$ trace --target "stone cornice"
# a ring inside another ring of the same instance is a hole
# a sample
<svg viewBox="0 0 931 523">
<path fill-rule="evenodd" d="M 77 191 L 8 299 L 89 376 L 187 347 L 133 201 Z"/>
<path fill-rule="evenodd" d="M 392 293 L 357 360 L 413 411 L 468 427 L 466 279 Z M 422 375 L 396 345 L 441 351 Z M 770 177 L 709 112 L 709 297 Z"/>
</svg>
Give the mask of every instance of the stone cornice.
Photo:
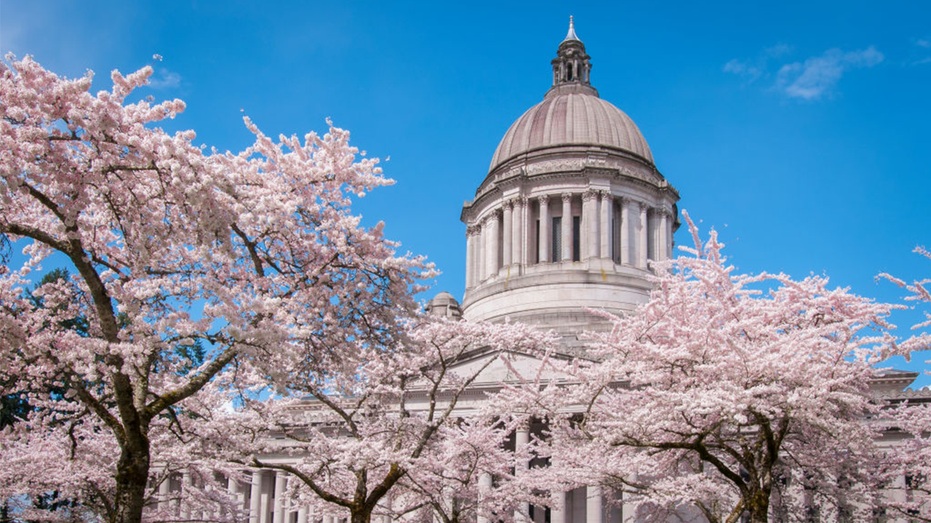
<svg viewBox="0 0 931 523">
<path fill-rule="evenodd" d="M 594 178 L 604 178 L 615 184 L 625 185 L 655 194 L 657 198 L 665 198 L 673 203 L 679 200 L 678 190 L 672 187 L 652 164 L 648 164 L 635 155 L 596 145 L 573 144 L 557 147 L 557 151 L 543 152 L 536 155 L 528 153 L 530 157 L 519 158 L 501 165 L 488 175 L 479 188 L 473 201 L 464 203 L 460 219 L 467 223 L 476 219 L 478 215 L 501 198 L 504 192 L 516 189 L 524 191 L 533 189 L 542 184 L 564 182 L 584 184 Z"/>
</svg>

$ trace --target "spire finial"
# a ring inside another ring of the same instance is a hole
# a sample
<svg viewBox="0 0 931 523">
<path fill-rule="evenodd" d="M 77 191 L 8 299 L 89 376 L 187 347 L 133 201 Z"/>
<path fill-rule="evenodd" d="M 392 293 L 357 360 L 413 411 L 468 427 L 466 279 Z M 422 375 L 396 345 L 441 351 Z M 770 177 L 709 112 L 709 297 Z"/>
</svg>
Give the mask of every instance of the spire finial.
<svg viewBox="0 0 931 523">
<path fill-rule="evenodd" d="M 573 40 L 580 41 L 575 32 L 574 27 L 574 23 L 573 16 L 571 14 L 570 17 L 569 29 L 566 37 L 563 42 Z"/>
<path fill-rule="evenodd" d="M 591 66 L 590 58 L 586 53 L 584 44 L 577 36 L 574 27 L 574 17 L 570 15 L 569 29 L 565 39 L 560 44 L 557 50 L 557 57 L 551 61 L 553 68 L 553 86 L 546 96 L 569 92 L 590 94 L 597 97 L 597 91 L 591 87 L 589 78 Z"/>
</svg>

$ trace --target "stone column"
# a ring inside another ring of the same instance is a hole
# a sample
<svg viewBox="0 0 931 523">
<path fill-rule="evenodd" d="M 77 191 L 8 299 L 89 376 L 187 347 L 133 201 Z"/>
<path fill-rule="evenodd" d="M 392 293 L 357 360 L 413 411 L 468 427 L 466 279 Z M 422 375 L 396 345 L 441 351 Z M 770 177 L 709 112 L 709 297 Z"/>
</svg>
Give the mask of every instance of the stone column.
<svg viewBox="0 0 931 523">
<path fill-rule="evenodd" d="M 643 269 L 647 269 L 648 237 L 648 210 L 647 205 L 641 202 L 639 205 L 640 214 L 639 227 L 639 238 L 637 248 L 638 261 L 637 262 L 637 267 Z"/>
<path fill-rule="evenodd" d="M 520 424 L 516 430 L 515 437 L 515 453 L 519 453 L 526 448 L 529 443 L 529 425 L 525 422 Z M 515 521 L 520 521 L 522 514 L 524 518 L 529 519 L 530 507 L 529 503 L 521 503 L 514 515 Z M 522 459 L 516 466 L 514 475 L 519 476 L 526 473 L 529 469 L 529 463 Z"/>
<path fill-rule="evenodd" d="M 181 491 L 179 495 L 180 501 L 180 510 L 179 517 L 183 520 L 189 520 L 191 517 L 191 513 L 189 491 L 192 484 L 192 478 L 189 470 L 182 471 Z"/>
<path fill-rule="evenodd" d="M 298 509 L 297 523 L 308 523 L 308 508 L 305 506 L 303 506 Z"/>
<path fill-rule="evenodd" d="M 523 214 L 525 212 L 524 199 L 518 198 L 513 201 L 512 228 L 511 236 L 512 240 L 512 264 L 523 264 L 522 256 L 523 250 L 523 239 L 522 228 L 524 223 Z"/>
<path fill-rule="evenodd" d="M 621 523 L 633 523 L 635 520 L 636 508 L 635 504 L 627 499 L 629 497 L 627 494 L 621 493 Z M 634 474 L 632 478 L 634 482 L 639 482 L 640 478 L 639 474 Z"/>
<path fill-rule="evenodd" d="M 482 243 L 482 230 L 480 222 L 472 225 L 473 246 L 473 250 L 471 262 L 471 268 L 473 287 L 478 286 L 481 282 L 483 278 Z"/>
<path fill-rule="evenodd" d="M 613 234 L 614 228 L 613 223 L 614 211 L 612 194 L 608 191 L 600 191 L 600 224 L 600 254 L 601 258 L 614 259 L 613 250 Z"/>
<path fill-rule="evenodd" d="M 633 261 L 631 254 L 632 252 L 630 237 L 630 231 L 632 223 L 631 202 L 629 198 L 621 198 L 621 205 L 620 241 L 619 247 L 622 265 L 631 265 Z"/>
<path fill-rule="evenodd" d="M 482 221 L 482 258 L 481 262 L 482 266 L 482 280 L 485 281 L 492 275 L 490 268 L 490 259 L 489 254 L 491 251 L 490 240 L 491 242 L 491 225 L 490 218 L 486 216 Z"/>
<path fill-rule="evenodd" d="M 562 199 L 561 240 L 562 244 L 561 261 L 572 261 L 573 257 L 573 229 L 571 207 L 571 201 L 572 195 L 568 193 L 563 193 L 561 197 Z"/>
<path fill-rule="evenodd" d="M 600 486 L 588 486 L 586 494 L 586 523 L 602 523 L 603 510 L 603 506 Z"/>
<path fill-rule="evenodd" d="M 554 494 L 555 500 L 555 505 L 551 508 L 550 519 L 551 523 L 566 523 L 566 492 L 559 492 Z"/>
<path fill-rule="evenodd" d="M 169 471 L 166 470 L 163 472 L 165 476 L 159 484 L 158 491 L 158 509 L 167 512 L 170 510 L 170 482 L 171 476 Z"/>
<path fill-rule="evenodd" d="M 521 196 L 522 218 L 521 260 L 523 265 L 527 266 L 533 263 L 533 259 L 534 253 L 531 247 L 533 243 L 534 226 L 531 209 L 531 204 L 527 196 Z"/>
<path fill-rule="evenodd" d="M 251 488 L 249 508 L 249 523 L 259 523 L 261 518 L 261 506 L 262 474 L 261 470 L 253 470 L 251 480 Z"/>
<path fill-rule="evenodd" d="M 244 491 L 241 490 L 239 483 L 231 474 L 227 479 L 227 490 L 232 501 L 230 508 L 230 512 L 233 520 L 238 521 L 237 513 L 243 508 L 243 501 L 242 496 L 244 496 Z"/>
<path fill-rule="evenodd" d="M 587 191 L 582 196 L 582 213 L 581 248 L 580 259 L 599 257 L 598 225 L 597 227 L 597 194 L 593 191 Z"/>
<path fill-rule="evenodd" d="M 482 222 L 478 222 L 472 226 L 475 228 L 475 246 L 473 260 L 473 271 L 474 285 L 477 286 L 485 279 L 484 268 L 484 253 L 485 249 L 484 244 L 484 230 Z"/>
<path fill-rule="evenodd" d="M 288 477 L 286 472 L 280 470 L 276 471 L 275 480 L 275 486 L 273 512 L 273 523 L 285 523 L 285 492 L 287 488 Z"/>
<path fill-rule="evenodd" d="M 669 211 L 666 222 L 667 246 L 667 259 L 674 257 L 674 239 L 673 226 L 676 216 L 673 211 Z"/>
<path fill-rule="evenodd" d="M 552 250 L 550 242 L 551 238 L 550 226 L 552 221 L 548 207 L 548 196 L 539 196 L 539 204 L 540 208 L 539 217 L 539 261 L 542 263 L 551 261 L 550 256 Z"/>
<path fill-rule="evenodd" d="M 661 208 L 656 211 L 658 211 L 659 219 L 657 240 L 657 244 L 655 250 L 655 258 L 658 260 L 665 260 L 668 256 L 667 238 L 668 218 L 668 210 L 664 208 Z"/>
<path fill-rule="evenodd" d="M 273 508 L 273 499 L 270 499 L 270 491 L 274 486 L 274 481 L 268 486 L 265 485 L 265 481 L 263 481 L 263 488 L 260 494 L 259 509 L 259 523 L 271 523 L 269 520 L 269 516 L 270 508 Z"/>
<path fill-rule="evenodd" d="M 487 250 L 486 255 L 486 277 L 491 277 L 496 275 L 499 269 L 498 262 L 498 257 L 500 242 L 498 226 L 498 217 L 496 211 L 487 218 L 485 224 L 488 229 L 487 233 L 488 239 L 486 243 Z"/>
<path fill-rule="evenodd" d="M 503 266 L 506 267 L 512 263 L 512 232 L 512 217 L 513 203 L 510 201 L 505 201 L 503 207 L 503 224 L 502 256 Z"/>
<path fill-rule="evenodd" d="M 466 274 L 465 276 L 466 280 L 465 284 L 467 290 L 474 286 L 474 272 L 473 270 L 475 250 L 474 231 L 474 226 L 468 225 L 466 230 L 467 246 Z"/>
<path fill-rule="evenodd" d="M 493 486 L 492 477 L 490 473 L 484 472 L 480 474 L 478 483 L 479 489 L 479 496 L 482 497 L 483 495 L 483 491 L 490 491 Z M 479 515 L 477 518 L 477 523 L 489 523 L 489 519 L 485 516 Z M 481 506 L 481 503 L 478 504 Z"/>
</svg>

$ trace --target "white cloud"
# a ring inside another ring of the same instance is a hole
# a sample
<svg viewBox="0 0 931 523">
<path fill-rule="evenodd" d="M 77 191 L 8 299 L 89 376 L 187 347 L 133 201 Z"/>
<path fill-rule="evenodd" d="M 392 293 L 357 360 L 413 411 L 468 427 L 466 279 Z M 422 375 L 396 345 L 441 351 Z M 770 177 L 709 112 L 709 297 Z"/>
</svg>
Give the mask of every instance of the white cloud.
<svg viewBox="0 0 931 523">
<path fill-rule="evenodd" d="M 180 74 L 168 70 L 164 68 L 158 68 L 149 81 L 149 86 L 158 90 L 178 87 L 180 84 L 181 78 Z"/>
<path fill-rule="evenodd" d="M 781 57 L 792 52 L 792 47 L 785 44 L 778 44 L 767 48 L 758 56 L 750 60 L 744 60 L 732 59 L 723 66 L 723 71 L 737 75 L 745 79 L 748 85 L 763 77 L 769 76 L 767 64 L 770 60 Z"/>
<path fill-rule="evenodd" d="M 748 83 L 752 83 L 761 77 L 766 71 L 760 67 L 743 62 L 736 59 L 733 59 L 724 65 L 723 71 L 726 72 L 732 73 L 745 78 Z"/>
<path fill-rule="evenodd" d="M 784 44 L 779 44 L 766 48 L 763 53 L 765 57 L 774 58 L 779 58 L 789 54 L 794 50 L 791 46 Z"/>
<path fill-rule="evenodd" d="M 831 49 L 819 56 L 809 58 L 803 62 L 795 62 L 782 65 L 777 74 L 775 88 L 789 97 L 807 100 L 815 100 L 829 94 L 847 71 L 852 69 L 872 67 L 884 61 L 884 55 L 872 46 L 863 50 L 844 52 L 837 48 Z"/>
<path fill-rule="evenodd" d="M 931 56 L 927 56 L 928 50 L 931 50 L 931 39 L 925 38 L 912 38 L 911 41 L 915 49 L 912 50 L 912 56 L 906 65 L 917 66 L 931 63 Z"/>
</svg>

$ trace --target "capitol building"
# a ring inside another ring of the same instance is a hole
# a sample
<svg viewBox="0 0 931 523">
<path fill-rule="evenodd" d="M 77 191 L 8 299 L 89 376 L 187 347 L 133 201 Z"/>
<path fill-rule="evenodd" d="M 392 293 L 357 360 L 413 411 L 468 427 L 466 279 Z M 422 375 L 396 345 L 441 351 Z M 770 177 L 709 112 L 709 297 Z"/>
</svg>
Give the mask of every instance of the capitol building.
<svg viewBox="0 0 931 523">
<path fill-rule="evenodd" d="M 608 322 L 586 311 L 587 307 L 624 314 L 647 302 L 651 293 L 650 262 L 671 258 L 678 224 L 678 190 L 659 172 L 647 141 L 629 115 L 601 97 L 591 81 L 592 62 L 570 19 L 569 29 L 552 60 L 552 83 L 540 102 L 526 110 L 505 132 L 472 199 L 463 205 L 460 218 L 466 226 L 465 293 L 461 301 L 443 291 L 426 304 L 425 309 L 434 315 L 477 322 L 518 322 L 557 332 L 560 350 L 567 358 L 585 353 L 580 333 L 608 328 Z M 289 477 L 280 470 L 252 470 L 246 483 L 230 480 L 229 488 L 253 523 L 340 523 L 341 518 L 330 515 L 316 517 L 309 508 L 289 507 L 283 500 Z M 554 507 L 524 507 L 524 516 L 535 523 L 618 523 L 637 520 L 634 509 L 597 486 L 589 486 L 554 495 Z M 531 372 L 538 361 L 529 356 L 487 365 L 457 408 L 457 415 L 464 418 L 519 370 Z M 880 397 L 900 396 L 918 373 L 889 371 L 876 376 L 872 387 Z M 542 420 L 533 420 L 515 432 L 512 444 L 517 449 L 545 430 Z M 189 481 L 184 476 L 160 484 L 160 499 L 167 499 Z M 474 367 L 476 359 L 498 360 L 497 353 L 479 351 L 461 365 Z M 262 456 L 264 463 L 287 463 L 290 458 L 285 454 Z M 493 479 L 487 473 L 478 482 L 490 487 Z M 681 521 L 701 521 L 693 515 L 682 514 Z M 372 521 L 388 523 L 390 516 L 375 516 Z M 476 523 L 490 523 L 484 517 Z"/>
</svg>

